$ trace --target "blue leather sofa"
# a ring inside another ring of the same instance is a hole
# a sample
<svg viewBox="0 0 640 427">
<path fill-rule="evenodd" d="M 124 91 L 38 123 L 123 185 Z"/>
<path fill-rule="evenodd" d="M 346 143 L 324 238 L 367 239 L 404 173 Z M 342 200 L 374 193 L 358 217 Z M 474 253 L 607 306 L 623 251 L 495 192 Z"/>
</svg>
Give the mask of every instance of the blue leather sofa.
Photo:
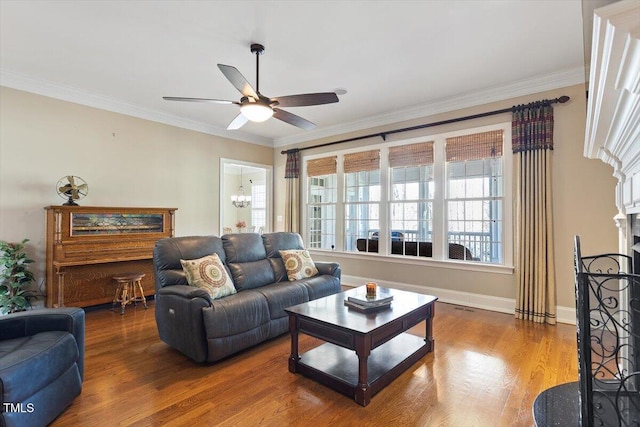
<svg viewBox="0 0 640 427">
<path fill-rule="evenodd" d="M 80 394 L 82 387 L 84 362 L 85 312 L 79 308 L 60 308 L 56 309 L 41 309 L 0 316 L 0 427 L 28 427 L 45 426 L 53 421 Z"/>
<path fill-rule="evenodd" d="M 255 233 L 228 234 L 221 237 L 211 236 L 201 236 L 166 238 L 157 242 L 154 249 L 154 262 L 156 293 L 155 314 L 159 335 L 162 341 L 198 362 L 213 362 L 289 331 L 289 320 L 284 308 L 340 292 L 341 271 L 338 264 L 314 262 L 319 274 L 311 278 L 289 281 L 279 250 L 304 249 L 300 234 L 279 232 L 260 235 Z M 189 285 L 179 259 L 196 259 L 217 253 L 233 280 L 237 293 L 213 300 L 205 290 Z"/>
</svg>

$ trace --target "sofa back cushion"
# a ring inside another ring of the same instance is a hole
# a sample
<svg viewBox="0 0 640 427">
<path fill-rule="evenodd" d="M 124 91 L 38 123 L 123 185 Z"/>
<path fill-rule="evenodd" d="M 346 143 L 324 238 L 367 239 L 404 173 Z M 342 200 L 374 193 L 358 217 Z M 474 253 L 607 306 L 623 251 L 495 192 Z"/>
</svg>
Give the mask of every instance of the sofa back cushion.
<svg viewBox="0 0 640 427">
<path fill-rule="evenodd" d="M 238 291 L 256 288 L 270 284 L 275 282 L 275 276 L 271 264 L 267 258 L 266 251 L 261 236 L 256 233 L 240 233 L 236 234 L 229 234 L 222 236 L 223 247 L 226 254 L 226 263 L 232 276 L 235 287 Z"/>
<path fill-rule="evenodd" d="M 189 236 L 187 237 L 175 237 L 162 239 L 155 243 L 153 258 L 155 276 L 156 290 L 166 286 L 175 285 L 189 285 L 180 260 L 186 260 L 197 259 L 216 253 L 221 261 L 225 263 L 226 256 L 221 238 L 214 236 Z"/>
<path fill-rule="evenodd" d="M 299 250 L 304 249 L 303 241 L 299 233 L 281 232 L 275 233 L 266 233 L 262 235 L 262 238 L 266 252 L 266 255 L 270 263 L 275 275 L 275 282 L 279 282 L 288 280 L 287 272 L 280 253 L 281 250 Z"/>
</svg>

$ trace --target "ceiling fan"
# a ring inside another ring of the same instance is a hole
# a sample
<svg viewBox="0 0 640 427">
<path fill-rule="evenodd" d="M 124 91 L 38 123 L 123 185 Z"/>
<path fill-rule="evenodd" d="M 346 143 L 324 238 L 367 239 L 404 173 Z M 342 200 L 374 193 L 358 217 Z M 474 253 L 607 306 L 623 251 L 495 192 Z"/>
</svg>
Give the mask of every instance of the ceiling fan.
<svg viewBox="0 0 640 427">
<path fill-rule="evenodd" d="M 219 69 L 235 88 L 241 92 L 242 96 L 239 102 L 227 100 L 200 98 L 170 97 L 163 97 L 163 99 L 171 101 L 205 102 L 223 104 L 234 104 L 240 106 L 240 112 L 227 127 L 228 130 L 235 130 L 240 128 L 249 121 L 258 122 L 266 121 L 272 116 L 282 121 L 306 130 L 315 128 L 315 124 L 299 116 L 275 107 L 291 107 L 321 105 L 338 102 L 339 100 L 335 92 L 326 92 L 291 95 L 271 98 L 262 95 L 259 90 L 259 55 L 264 54 L 264 46 L 260 44 L 251 44 L 251 52 L 256 54 L 256 90 L 252 87 L 242 74 L 233 66 L 218 64 Z"/>
</svg>

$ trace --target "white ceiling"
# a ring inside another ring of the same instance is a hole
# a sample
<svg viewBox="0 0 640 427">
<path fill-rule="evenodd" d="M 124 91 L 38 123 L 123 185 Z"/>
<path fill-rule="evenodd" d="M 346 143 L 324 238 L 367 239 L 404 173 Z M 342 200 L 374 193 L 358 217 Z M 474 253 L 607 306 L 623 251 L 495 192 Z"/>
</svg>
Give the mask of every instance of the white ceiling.
<svg viewBox="0 0 640 427">
<path fill-rule="evenodd" d="M 581 0 L 317 1 L 26 1 L 0 0 L 0 84 L 88 105 L 241 140 L 276 146 L 317 138 L 574 84 L 584 81 L 582 9 Z M 226 126 L 238 113 L 238 106 L 164 101 L 161 96 L 199 97 L 238 100 L 240 95 L 215 66 L 219 63 L 236 66 L 255 87 L 255 57 L 248 48 L 251 42 L 263 43 L 267 49 L 260 59 L 260 92 L 272 96 L 346 89 L 338 104 L 287 109 L 317 124 L 314 131 L 305 131 L 274 119 L 261 123 L 248 123 L 239 131 L 226 131 Z"/>
</svg>

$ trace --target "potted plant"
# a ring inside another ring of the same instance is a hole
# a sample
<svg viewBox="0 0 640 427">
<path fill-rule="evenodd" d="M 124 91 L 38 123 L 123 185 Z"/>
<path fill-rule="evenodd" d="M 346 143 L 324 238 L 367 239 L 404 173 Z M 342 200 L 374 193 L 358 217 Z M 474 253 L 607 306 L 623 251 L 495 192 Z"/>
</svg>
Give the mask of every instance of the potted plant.
<svg viewBox="0 0 640 427">
<path fill-rule="evenodd" d="M 4 241 L 0 241 L 0 314 L 6 314 L 21 311 L 25 311 L 30 305 L 29 299 L 33 296 L 32 291 L 25 289 L 34 279 L 33 273 L 28 270 L 28 265 L 34 261 L 28 257 L 24 251 L 25 244 L 29 239 L 25 239 L 20 243 L 9 243 Z"/>
<path fill-rule="evenodd" d="M 242 233 L 244 228 L 246 228 L 246 222 L 243 220 L 239 220 L 235 225 L 237 228 L 239 233 Z"/>
</svg>

